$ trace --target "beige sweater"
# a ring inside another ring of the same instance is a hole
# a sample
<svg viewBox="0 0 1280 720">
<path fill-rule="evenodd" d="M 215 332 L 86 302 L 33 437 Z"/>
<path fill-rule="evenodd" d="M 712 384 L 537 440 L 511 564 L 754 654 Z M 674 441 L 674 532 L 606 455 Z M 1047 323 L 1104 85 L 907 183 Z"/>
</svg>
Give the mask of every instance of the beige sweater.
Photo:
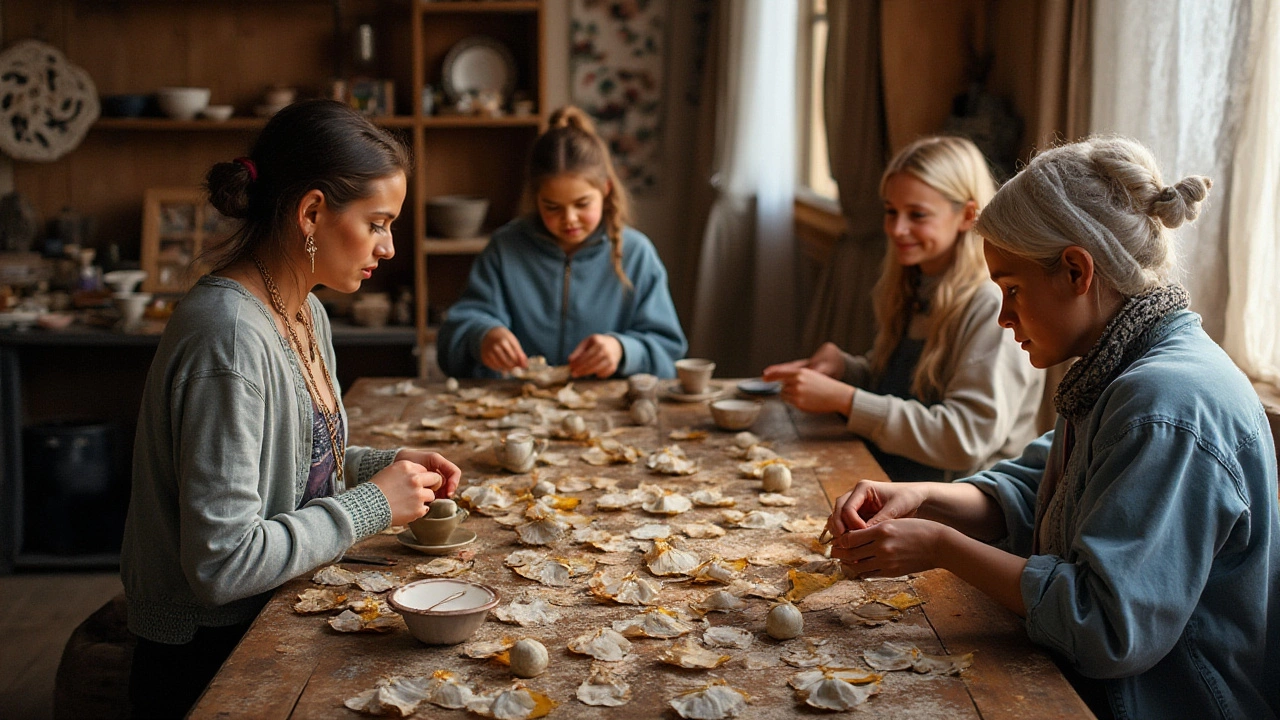
<svg viewBox="0 0 1280 720">
<path fill-rule="evenodd" d="M 848 429 L 874 442 L 881 450 L 948 471 L 948 479 L 967 476 L 1002 459 L 1017 456 L 1036 435 L 1035 418 L 1044 388 L 1044 372 L 1034 368 L 1014 339 L 1012 331 L 1000 327 L 997 320 L 1001 304 L 1000 290 L 995 283 L 985 283 L 972 298 L 946 365 L 956 369 L 946 382 L 941 402 L 934 404 L 877 394 L 861 389 L 873 384 L 870 359 L 846 354 L 843 381 L 857 388 L 848 415 Z M 907 331 L 912 338 L 925 338 L 930 328 L 928 316 L 916 315 Z"/>
</svg>

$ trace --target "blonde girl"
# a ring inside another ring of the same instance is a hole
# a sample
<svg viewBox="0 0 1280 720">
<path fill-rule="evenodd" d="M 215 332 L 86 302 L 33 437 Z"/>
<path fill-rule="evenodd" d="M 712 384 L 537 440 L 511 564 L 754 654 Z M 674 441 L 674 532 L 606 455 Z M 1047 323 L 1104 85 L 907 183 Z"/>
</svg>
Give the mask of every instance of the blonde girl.
<svg viewBox="0 0 1280 720">
<path fill-rule="evenodd" d="M 688 347 L 669 292 L 666 271 L 650 239 L 628 225 L 628 198 L 615 172 L 607 147 L 581 109 L 566 107 L 553 114 L 547 131 L 537 139 L 531 153 L 528 190 L 537 211 L 500 227 L 473 266 L 463 297 L 451 308 L 439 334 L 437 348 L 440 367 L 450 376 L 492 377 L 526 367 L 530 356 L 543 356 L 550 365 L 568 365 L 573 376 L 610 377 L 646 373 L 674 377 L 674 363 Z"/>
<path fill-rule="evenodd" d="M 867 439 L 881 465 L 893 480 L 945 480 L 966 474 L 1017 452 L 1035 434 L 1034 417 L 1043 387 L 1043 374 L 1027 365 L 1011 335 L 996 324 L 1000 301 L 998 290 L 989 280 L 980 237 L 972 230 L 977 216 L 995 191 L 985 159 L 971 141 L 955 137 L 928 137 L 912 143 L 894 157 L 881 178 L 885 230 L 890 248 L 874 292 L 879 331 L 869 354 L 854 357 L 828 341 L 810 358 L 765 368 L 764 379 L 782 381 L 782 398 L 803 411 L 846 414 L 849 430 Z"/>
</svg>

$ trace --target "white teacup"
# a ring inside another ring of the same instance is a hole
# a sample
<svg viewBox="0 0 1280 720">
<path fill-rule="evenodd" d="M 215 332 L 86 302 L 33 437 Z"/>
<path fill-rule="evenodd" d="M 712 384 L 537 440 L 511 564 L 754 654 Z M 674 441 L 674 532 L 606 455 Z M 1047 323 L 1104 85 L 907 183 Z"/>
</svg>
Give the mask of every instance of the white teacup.
<svg viewBox="0 0 1280 720">
<path fill-rule="evenodd" d="M 540 442 L 535 439 L 532 434 L 526 431 L 514 431 L 494 444 L 495 456 L 499 464 L 510 472 L 519 473 L 526 473 L 534 468 L 538 454 L 545 449 L 547 444 L 545 440 Z"/>
<path fill-rule="evenodd" d="M 675 366 L 682 390 L 687 395 L 699 395 L 707 392 L 713 372 L 716 366 L 714 362 L 707 359 L 688 358 L 676 361 Z"/>
<path fill-rule="evenodd" d="M 462 522 L 469 517 L 469 512 L 465 509 L 459 508 L 450 500 L 436 500 L 431 505 L 431 511 L 422 517 L 409 523 L 409 527 L 415 537 L 422 545 L 441 545 L 446 544 L 453 533 Z M 444 515 L 436 510 L 437 503 L 452 505 L 455 511 L 450 515 Z"/>
</svg>

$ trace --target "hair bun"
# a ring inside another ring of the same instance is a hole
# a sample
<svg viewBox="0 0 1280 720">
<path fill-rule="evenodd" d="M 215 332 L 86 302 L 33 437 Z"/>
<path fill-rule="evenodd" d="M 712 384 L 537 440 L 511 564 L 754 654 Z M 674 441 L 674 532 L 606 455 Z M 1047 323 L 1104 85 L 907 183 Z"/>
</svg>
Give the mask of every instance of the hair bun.
<svg viewBox="0 0 1280 720">
<path fill-rule="evenodd" d="M 238 161 L 216 163 L 207 173 L 205 187 L 211 205 L 221 214 L 230 218 L 243 219 L 248 217 L 250 205 L 249 186 L 255 181 L 247 165 Z"/>
<path fill-rule="evenodd" d="M 575 106 L 567 105 L 555 111 L 550 118 L 548 124 L 550 129 L 571 128 L 594 134 L 595 130 L 594 124 L 586 112 Z"/>
<path fill-rule="evenodd" d="M 1164 226 L 1173 229 L 1198 218 L 1201 203 L 1207 196 L 1212 183 L 1211 178 L 1193 175 L 1182 179 L 1173 186 L 1165 186 L 1155 197 L 1148 212 L 1149 215 L 1159 220 Z"/>
</svg>

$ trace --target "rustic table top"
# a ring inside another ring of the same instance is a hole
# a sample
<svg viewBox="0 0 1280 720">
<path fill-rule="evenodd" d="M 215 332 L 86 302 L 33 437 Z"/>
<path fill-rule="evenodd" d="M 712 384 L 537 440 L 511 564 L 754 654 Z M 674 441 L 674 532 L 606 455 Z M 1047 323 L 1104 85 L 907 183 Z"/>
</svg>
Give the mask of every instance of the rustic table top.
<svg viewBox="0 0 1280 720">
<path fill-rule="evenodd" d="M 707 614 L 710 625 L 733 625 L 756 634 L 749 650 L 720 650 L 733 658 L 714 670 L 689 670 L 662 663 L 657 659 L 674 641 L 634 638 L 631 654 L 610 668 L 630 684 L 633 700 L 618 708 L 587 706 L 576 699 L 575 691 L 589 673 L 594 660 L 565 649 L 570 639 L 637 614 L 639 607 L 597 602 L 582 584 L 553 589 L 516 575 L 502 560 L 521 547 L 512 530 L 474 512 L 465 525 L 479 536 L 466 550 L 476 563 L 464 577 L 496 588 L 503 604 L 519 598 L 543 598 L 560 609 L 562 618 L 551 626 L 525 627 L 500 623 L 492 613 L 470 641 L 528 637 L 539 639 L 551 653 L 548 671 L 524 683 L 558 703 L 551 717 L 678 717 L 669 705 L 671 698 L 720 678 L 751 696 L 745 718 L 784 718 L 814 715 L 787 682 L 800 671 L 781 657 L 817 641 L 816 649 L 842 661 L 839 665 L 865 667 L 861 654 L 889 641 L 913 645 L 925 653 L 956 656 L 973 653 L 972 665 L 957 677 L 887 671 L 877 694 L 858 710 L 880 717 L 1017 718 L 1093 717 L 1049 657 L 1027 639 L 1021 620 L 946 571 L 931 571 L 908 579 L 840 582 L 797 603 L 805 618 L 803 637 L 780 643 L 764 634 L 764 619 L 771 602 L 754 598 L 743 612 Z M 422 676 L 445 668 L 461 674 L 476 690 L 494 690 L 512 684 L 511 669 L 496 662 L 465 657 L 458 646 L 427 646 L 413 638 L 401 621 L 387 633 L 338 633 L 319 615 L 301 615 L 292 610 L 299 593 L 314 586 L 309 573 L 281 586 L 194 708 L 191 718 L 245 717 L 274 718 L 358 717 L 342 704 L 386 676 Z M 657 475 L 639 463 L 596 467 L 577 460 L 587 444 L 553 439 L 548 449 L 573 460 L 567 467 L 538 467 L 538 478 L 556 480 L 572 476 L 617 478 L 622 489 L 653 483 L 688 494 L 700 488 L 718 487 L 743 510 L 784 511 L 791 519 L 826 517 L 831 501 L 862 478 L 887 479 L 863 444 L 846 433 L 837 416 L 809 416 L 768 397 L 752 431 L 781 456 L 794 461 L 793 507 L 760 507 L 759 481 L 744 477 L 730 452 L 734 434 L 715 429 L 705 403 L 660 402 L 656 425 L 631 426 L 626 407 L 624 381 L 577 383 L 599 395 L 597 408 L 579 411 L 593 429 L 615 429 L 614 438 L 648 453 L 675 443 L 700 464 L 699 473 L 681 477 Z M 394 448 L 402 442 L 371 431 L 447 412 L 451 399 L 441 386 L 414 384 L 428 392 L 404 395 L 405 380 L 364 378 L 346 394 L 351 443 Z M 732 529 L 722 538 L 684 542 L 701 556 L 741 557 L 785 547 L 813 554 L 813 535 L 785 531 Z M 443 444 L 435 448 L 463 468 L 463 487 L 493 480 L 513 489 L 530 487 L 534 475 L 511 475 L 497 466 L 491 453 L 472 442 Z M 722 509 L 698 507 L 676 518 L 592 511 L 600 490 L 587 490 L 577 511 L 595 518 L 593 525 L 623 534 L 639 522 L 719 522 Z M 906 591 L 924 601 L 895 621 L 876 627 L 846 626 L 837 615 L 865 601 Z M 433 559 L 401 545 L 391 533 L 365 539 L 351 552 L 387 556 L 397 561 L 391 569 L 343 563 L 348 570 L 388 570 L 404 582 L 421 578 L 414 567 Z M 667 580 L 659 596 L 664 607 L 685 608 L 720 586 Z M 566 540 L 554 547 L 557 554 L 595 556 L 602 562 L 642 566 L 641 552 L 601 554 Z M 787 587 L 787 567 L 751 564 L 745 572 L 753 579 Z M 520 383 L 495 381 L 465 384 L 486 387 L 498 395 L 519 395 Z M 707 432 L 704 439 L 670 440 L 670 432 L 684 427 Z M 424 703 L 415 712 L 419 717 L 465 714 Z M 482 431 L 489 421 L 476 419 L 467 424 Z"/>
</svg>

